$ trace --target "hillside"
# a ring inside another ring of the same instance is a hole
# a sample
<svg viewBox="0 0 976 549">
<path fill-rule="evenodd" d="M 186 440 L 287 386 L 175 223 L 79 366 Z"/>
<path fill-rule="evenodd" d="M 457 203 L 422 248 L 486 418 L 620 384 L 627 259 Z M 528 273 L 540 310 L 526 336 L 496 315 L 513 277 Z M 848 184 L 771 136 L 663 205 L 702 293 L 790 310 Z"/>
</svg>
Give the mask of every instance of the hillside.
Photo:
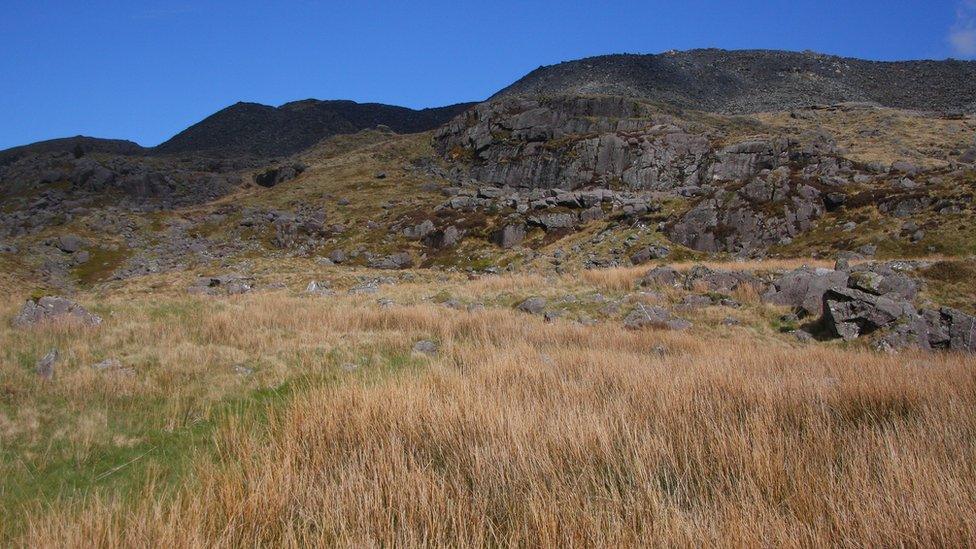
<svg viewBox="0 0 976 549">
<path fill-rule="evenodd" d="M 808 54 L 703 50 L 657 56 L 611 56 L 543 68 L 483 103 L 422 111 L 341 101 L 300 101 L 277 107 L 240 103 L 215 114 L 153 150 L 127 142 L 78 138 L 39 143 L 0 156 L 0 283 L 0 546 L 25 547 L 325 547 L 972 546 L 976 533 L 976 184 L 976 115 L 964 112 L 976 92 L 967 62 L 880 64 Z"/>
<path fill-rule="evenodd" d="M 976 112 L 976 61 L 919 61 L 883 62 L 846 58 L 808 52 L 803 53 L 769 50 L 741 50 L 700 49 L 648 55 L 605 55 L 540 67 L 496 94 L 492 99 L 516 95 L 614 95 L 640 98 L 665 103 L 683 108 L 717 112 L 746 113 L 787 110 L 796 107 L 843 102 L 872 102 L 883 106 L 916 110 Z"/>
<path fill-rule="evenodd" d="M 288 156 L 311 146 L 323 139 L 334 135 L 351 133 L 378 126 L 386 126 L 398 133 L 412 133 L 430 130 L 442 124 L 472 104 L 463 104 L 419 110 L 373 103 L 362 104 L 351 101 L 322 101 L 311 99 L 287 103 L 279 107 L 274 107 L 252 103 L 238 103 L 222 110 L 193 125 L 155 148 L 153 152 L 157 154 L 200 153 L 225 157 L 247 155 L 262 157 Z"/>
</svg>

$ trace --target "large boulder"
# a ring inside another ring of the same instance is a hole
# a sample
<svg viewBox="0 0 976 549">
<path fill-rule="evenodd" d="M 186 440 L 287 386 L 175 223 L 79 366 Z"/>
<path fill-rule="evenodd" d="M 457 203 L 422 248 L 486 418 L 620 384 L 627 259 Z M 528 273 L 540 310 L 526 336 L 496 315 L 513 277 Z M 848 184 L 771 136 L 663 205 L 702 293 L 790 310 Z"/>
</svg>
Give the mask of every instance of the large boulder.
<svg viewBox="0 0 976 549">
<path fill-rule="evenodd" d="M 531 314 L 539 314 L 543 312 L 547 304 L 547 299 L 540 297 L 530 297 L 522 302 L 517 306 L 517 310 Z"/>
<path fill-rule="evenodd" d="M 443 229 L 434 230 L 423 237 L 423 243 L 427 246 L 438 249 L 446 248 L 457 245 L 461 238 L 461 233 L 455 226 L 451 225 Z"/>
<path fill-rule="evenodd" d="M 908 321 L 919 316 L 910 302 L 896 300 L 849 288 L 844 289 L 831 289 L 824 293 L 822 322 L 831 333 L 846 340 L 851 340 L 893 325 L 901 320 Z"/>
<path fill-rule="evenodd" d="M 927 310 L 922 312 L 928 327 L 928 342 L 932 348 L 969 352 L 976 352 L 976 318 L 961 311 L 947 307 L 943 307 L 937 310 Z"/>
<path fill-rule="evenodd" d="M 522 224 L 509 224 L 491 234 L 491 241 L 502 248 L 511 248 L 521 243 L 524 239 L 526 235 L 526 227 Z"/>
<path fill-rule="evenodd" d="M 827 269 L 811 269 L 806 267 L 784 273 L 774 281 L 770 291 L 763 295 L 764 301 L 774 304 L 788 306 L 802 311 L 810 315 L 820 315 L 822 311 L 823 296 L 826 291 L 832 289 L 844 289 L 847 285 L 849 276 L 846 272 Z"/>
<path fill-rule="evenodd" d="M 103 321 L 101 317 L 88 311 L 78 303 L 62 297 L 47 296 L 36 300 L 28 300 L 23 307 L 19 314 L 13 318 L 12 325 L 18 328 L 23 328 L 37 325 L 45 322 L 58 321 L 76 322 L 88 326 L 98 326 Z"/>
</svg>

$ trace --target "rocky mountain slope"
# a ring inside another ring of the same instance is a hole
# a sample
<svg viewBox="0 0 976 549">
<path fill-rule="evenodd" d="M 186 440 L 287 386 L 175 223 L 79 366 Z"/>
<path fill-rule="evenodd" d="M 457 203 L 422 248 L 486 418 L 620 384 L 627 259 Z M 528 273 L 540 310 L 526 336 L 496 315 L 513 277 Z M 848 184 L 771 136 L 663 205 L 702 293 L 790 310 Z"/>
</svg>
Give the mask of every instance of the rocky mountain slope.
<svg viewBox="0 0 976 549">
<path fill-rule="evenodd" d="M 278 108 L 242 105 L 221 112 L 170 141 L 193 149 L 178 155 L 144 151 L 116 142 L 64 141 L 21 150 L 0 166 L 0 264 L 9 277 L 65 292 L 186 269 L 208 275 L 198 292 L 248 291 L 247 274 L 253 261 L 310 260 L 321 266 L 385 271 L 423 268 L 479 274 L 518 270 L 551 274 L 687 260 L 764 260 L 789 258 L 913 260 L 920 273 L 944 258 L 963 261 L 976 254 L 976 117 L 845 102 L 749 114 L 726 114 L 622 95 L 520 95 L 507 93 L 467 109 L 457 105 L 424 116 L 458 114 L 434 131 L 400 134 L 435 122 L 432 118 L 396 117 L 394 124 L 326 138 L 286 156 L 324 127 L 352 129 L 377 123 L 352 103 L 300 102 Z M 944 304 L 972 315 L 972 291 L 945 287 L 924 303 L 902 298 L 918 311 L 935 311 Z M 361 279 L 355 287 L 367 292 L 386 274 Z M 862 286 L 839 285 L 836 292 L 865 291 Z M 873 298 L 858 297 L 859 306 L 874 307 Z M 931 312 L 930 333 L 941 322 Z M 351 111 L 337 119 L 337 107 Z"/>
<path fill-rule="evenodd" d="M 747 113 L 784 110 L 807 105 L 857 101 L 904 109 L 976 113 L 976 61 L 927 61 L 877 62 L 819 54 L 764 50 L 731 51 L 715 49 L 702 49 L 681 52 L 673 51 L 655 55 L 605 55 L 540 67 L 495 95 L 492 99 L 517 95 L 613 95 L 641 98 L 689 109 L 733 113 Z"/>
<path fill-rule="evenodd" d="M 440 125 L 472 105 L 464 104 L 419 110 L 373 103 L 362 104 L 351 101 L 322 101 L 310 99 L 287 103 L 277 108 L 253 103 L 238 103 L 220 111 L 191 126 L 154 149 L 155 154 L 174 154 L 197 153 L 211 156 L 230 157 L 246 155 L 260 157 L 287 156 L 304 150 L 325 138 L 340 134 L 346 134 L 383 125 L 398 133 L 413 133 L 430 130 Z"/>
</svg>

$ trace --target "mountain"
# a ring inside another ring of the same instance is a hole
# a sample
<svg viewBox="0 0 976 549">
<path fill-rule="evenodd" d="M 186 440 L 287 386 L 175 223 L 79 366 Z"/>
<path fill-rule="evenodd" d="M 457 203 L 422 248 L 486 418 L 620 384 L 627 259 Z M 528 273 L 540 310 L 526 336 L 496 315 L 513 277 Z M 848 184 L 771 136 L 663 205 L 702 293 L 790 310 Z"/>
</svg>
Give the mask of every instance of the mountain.
<svg viewBox="0 0 976 549">
<path fill-rule="evenodd" d="M 79 136 L 41 141 L 0 151 L 0 165 L 8 164 L 29 155 L 65 152 L 71 152 L 80 155 L 94 152 L 123 155 L 135 155 L 143 153 L 147 150 L 132 141 L 96 138 L 95 137 Z"/>
<path fill-rule="evenodd" d="M 883 106 L 914 110 L 976 112 L 976 61 L 914 61 L 882 62 L 838 57 L 816 53 L 763 50 L 730 51 L 715 49 L 680 51 L 649 55 L 605 55 L 540 67 L 496 94 L 492 99 L 516 95 L 617 95 L 663 102 L 682 108 L 727 113 L 748 113 L 783 110 L 815 104 L 830 104 L 842 102 L 872 102 Z"/>
<path fill-rule="evenodd" d="M 247 155 L 263 157 L 291 155 L 307 148 L 325 138 L 340 134 L 346 134 L 383 125 L 398 133 L 413 133 L 429 130 L 441 125 L 472 105 L 468 103 L 436 108 L 417 110 L 396 106 L 339 100 L 327 101 L 310 99 L 287 103 L 279 107 L 241 102 L 224 109 L 191 126 L 154 149 L 154 153 L 169 154 L 202 153 L 218 156 L 232 156 Z"/>
</svg>

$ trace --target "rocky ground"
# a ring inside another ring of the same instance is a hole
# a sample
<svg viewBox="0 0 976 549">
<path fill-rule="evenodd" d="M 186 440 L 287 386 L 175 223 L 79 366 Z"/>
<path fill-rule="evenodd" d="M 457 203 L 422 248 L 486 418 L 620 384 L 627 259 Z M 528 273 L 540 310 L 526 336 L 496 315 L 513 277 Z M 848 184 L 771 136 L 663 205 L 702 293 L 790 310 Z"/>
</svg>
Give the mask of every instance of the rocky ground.
<svg viewBox="0 0 976 549">
<path fill-rule="evenodd" d="M 808 258 L 854 262 L 865 260 L 964 260 L 976 253 L 973 197 L 976 180 L 976 121 L 855 104 L 740 116 L 681 111 L 626 97 L 513 97 L 479 105 L 434 132 L 400 135 L 384 128 L 335 137 L 291 157 L 274 160 L 164 157 L 80 150 L 19 153 L 0 167 L 3 201 L 0 217 L 0 262 L 32 292 L 59 294 L 174 271 L 216 277 L 238 272 L 246 280 L 255 260 L 303 259 L 322 266 L 386 271 L 422 268 L 481 275 L 513 271 L 562 274 L 597 269 L 700 260 Z M 952 331 L 957 317 L 939 306 L 959 307 L 959 300 L 918 302 L 915 295 L 897 295 L 897 315 L 885 290 L 869 290 L 837 273 L 830 284 L 816 282 L 850 315 L 888 306 L 887 319 L 822 321 L 811 335 L 851 338 L 866 333 L 899 331 L 884 346 L 954 347 L 937 333 Z M 820 294 L 787 304 L 818 320 L 825 306 Z M 203 292 L 250 289 L 248 282 L 201 285 Z M 774 281 L 768 279 L 755 289 L 766 295 Z"/>
</svg>

